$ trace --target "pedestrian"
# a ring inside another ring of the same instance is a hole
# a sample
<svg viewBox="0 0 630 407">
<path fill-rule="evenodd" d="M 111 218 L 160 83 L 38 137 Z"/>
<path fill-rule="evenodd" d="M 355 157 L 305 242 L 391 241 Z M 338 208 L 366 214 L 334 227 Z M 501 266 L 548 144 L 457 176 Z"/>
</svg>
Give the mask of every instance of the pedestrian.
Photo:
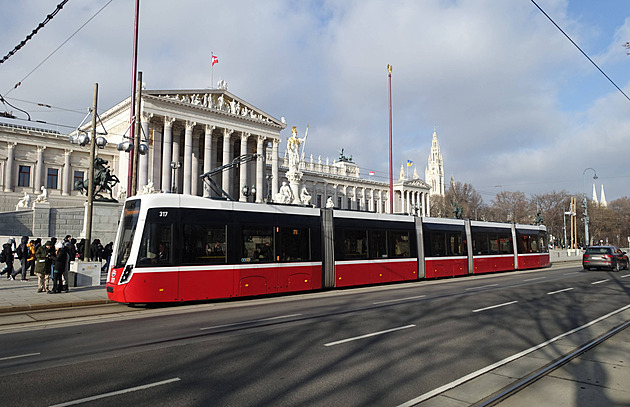
<svg viewBox="0 0 630 407">
<path fill-rule="evenodd" d="M 103 248 L 101 244 L 100 239 L 94 239 L 91 245 L 90 244 L 89 259 L 92 261 L 100 261 L 102 258 L 102 250 Z"/>
<path fill-rule="evenodd" d="M 54 280 L 54 275 L 53 271 L 54 267 L 54 260 L 51 259 L 57 258 L 56 257 L 56 252 L 57 250 L 56 245 L 57 239 L 53 236 L 50 241 L 51 243 L 50 247 L 48 251 L 49 253 L 49 257 L 51 260 L 48 275 L 49 273 L 51 280 Z"/>
<path fill-rule="evenodd" d="M 52 293 L 61 293 L 63 286 L 62 276 L 65 269 L 68 258 L 68 248 L 62 243 L 60 242 L 55 245 L 56 251 L 55 258 L 52 258 L 53 262 L 53 286 Z"/>
<path fill-rule="evenodd" d="M 27 261 L 27 270 L 29 270 L 30 271 L 29 276 L 34 276 L 35 259 L 36 245 L 37 244 L 41 246 L 41 239 L 37 238 L 39 239 L 34 239 L 29 242 L 27 246 L 29 251 L 28 250 L 29 255 Z"/>
<path fill-rule="evenodd" d="M 49 250 L 51 246 L 51 242 L 47 241 L 43 247 L 40 242 L 36 244 L 36 251 L 35 255 L 36 259 L 35 268 L 35 272 L 38 277 L 38 293 L 43 292 L 48 292 L 49 288 L 50 266 L 51 262 L 49 254 Z"/>
<path fill-rule="evenodd" d="M 85 240 L 84 238 L 80 240 L 76 245 L 78 255 L 78 259 L 82 261 L 84 260 L 85 251 L 86 247 Z"/>
<path fill-rule="evenodd" d="M 21 273 L 21 281 L 29 281 L 26 277 L 27 264 L 28 254 L 28 248 L 27 246 L 29 238 L 28 236 L 23 236 L 21 239 L 21 243 L 17 246 L 16 253 L 17 258 L 21 261 L 21 267 L 14 271 L 12 275 L 12 279 L 14 280 L 16 275 Z"/>
<path fill-rule="evenodd" d="M 2 249 L 0 253 L 0 261 L 7 263 L 5 267 L 0 273 L 0 275 L 7 273 L 7 280 L 14 279 L 13 275 L 14 267 L 13 265 L 14 261 L 14 254 L 13 247 L 15 244 L 15 238 L 9 238 L 7 243 L 3 244 Z"/>
<path fill-rule="evenodd" d="M 110 242 L 104 247 L 103 252 L 103 256 L 106 260 L 105 264 L 102 268 L 101 271 L 109 271 L 108 269 L 109 267 L 113 251 L 113 242 Z"/>
<path fill-rule="evenodd" d="M 63 244 L 66 251 L 66 255 L 67 257 L 64 269 L 62 275 L 62 290 L 69 293 L 68 283 L 68 279 L 70 264 L 70 262 L 74 260 L 73 256 L 75 252 L 70 241 L 65 241 Z"/>
</svg>

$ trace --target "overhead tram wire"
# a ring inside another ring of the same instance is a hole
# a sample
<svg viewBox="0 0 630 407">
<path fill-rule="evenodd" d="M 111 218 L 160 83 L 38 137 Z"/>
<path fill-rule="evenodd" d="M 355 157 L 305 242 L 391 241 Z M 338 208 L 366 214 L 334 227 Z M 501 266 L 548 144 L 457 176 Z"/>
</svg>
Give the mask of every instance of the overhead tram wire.
<svg viewBox="0 0 630 407">
<path fill-rule="evenodd" d="M 21 85 L 24 80 L 25 80 L 50 58 L 82 29 L 93 19 L 109 5 L 113 0 L 110 0 L 83 24 L 71 35 L 42 61 L 21 80 L 15 84 L 13 88 L 9 89 L 5 94 L 5 96 L 15 89 Z M 65 0 L 63 3 L 67 2 L 69 0 Z"/>
<path fill-rule="evenodd" d="M 10 98 L 6 98 L 8 99 L 25 103 L 31 104 L 50 109 L 52 109 L 64 111 L 72 113 L 82 114 L 86 113 L 82 110 L 66 108 L 58 106 L 50 105 L 45 103 L 29 101 L 12 97 Z"/>
<path fill-rule="evenodd" d="M 547 13 L 533 0 L 530 1 L 552 22 L 556 27 L 585 57 L 605 76 L 613 85 L 616 89 L 624 95 L 626 99 L 630 101 L 630 97 L 605 73 L 581 48 L 577 45 Z"/>
<path fill-rule="evenodd" d="M 64 0 L 57 5 L 55 10 L 50 14 L 47 15 L 46 19 L 37 26 L 26 38 L 17 45 L 6 55 L 0 60 L 0 65 L 6 61 L 13 55 L 18 51 L 42 28 L 61 10 L 68 0 Z"/>
</svg>

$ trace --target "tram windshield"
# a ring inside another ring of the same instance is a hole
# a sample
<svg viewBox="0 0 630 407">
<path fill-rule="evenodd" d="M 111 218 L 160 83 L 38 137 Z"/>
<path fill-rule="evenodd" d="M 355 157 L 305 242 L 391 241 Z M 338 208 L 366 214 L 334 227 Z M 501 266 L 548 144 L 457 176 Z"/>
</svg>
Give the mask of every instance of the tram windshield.
<svg viewBox="0 0 630 407">
<path fill-rule="evenodd" d="M 140 204 L 140 200 L 132 200 L 125 203 L 123 219 L 118 232 L 118 236 L 116 257 L 113 268 L 120 268 L 125 266 L 129 257 L 131 252 L 132 244 L 136 229 L 139 216 Z"/>
</svg>

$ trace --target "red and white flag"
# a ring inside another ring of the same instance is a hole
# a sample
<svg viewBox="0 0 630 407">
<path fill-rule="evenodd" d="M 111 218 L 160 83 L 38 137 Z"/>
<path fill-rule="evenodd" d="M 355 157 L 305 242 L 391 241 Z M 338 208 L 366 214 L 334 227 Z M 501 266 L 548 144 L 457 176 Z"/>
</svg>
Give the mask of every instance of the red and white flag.
<svg viewBox="0 0 630 407">
<path fill-rule="evenodd" d="M 369 171 L 369 175 L 371 176 L 376 174 L 375 173 L 374 171 Z"/>
<path fill-rule="evenodd" d="M 212 66 L 214 66 L 217 62 L 218 64 L 219 60 L 217 56 L 212 55 Z"/>
</svg>

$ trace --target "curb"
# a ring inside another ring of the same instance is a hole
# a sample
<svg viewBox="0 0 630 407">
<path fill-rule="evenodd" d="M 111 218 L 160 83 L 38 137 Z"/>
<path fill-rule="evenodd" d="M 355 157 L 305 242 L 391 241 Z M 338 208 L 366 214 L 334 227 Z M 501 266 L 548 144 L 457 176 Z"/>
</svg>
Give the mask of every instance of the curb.
<svg viewBox="0 0 630 407">
<path fill-rule="evenodd" d="M 116 302 L 108 299 L 103 299 L 101 300 L 81 300 L 65 302 L 54 303 L 44 304 L 34 304 L 10 306 L 6 306 L 0 307 L 0 314 L 16 312 L 34 311 L 41 310 L 51 309 L 68 308 L 97 305 L 102 305 Z"/>
</svg>

